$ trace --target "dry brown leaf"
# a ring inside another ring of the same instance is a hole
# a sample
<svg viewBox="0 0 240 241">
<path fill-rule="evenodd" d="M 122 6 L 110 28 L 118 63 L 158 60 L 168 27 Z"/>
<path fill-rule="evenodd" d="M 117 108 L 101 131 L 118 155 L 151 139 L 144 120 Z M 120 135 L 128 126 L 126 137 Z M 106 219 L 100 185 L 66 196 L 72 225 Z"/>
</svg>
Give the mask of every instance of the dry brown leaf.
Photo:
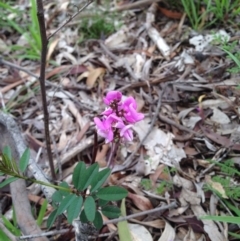
<svg viewBox="0 0 240 241">
<path fill-rule="evenodd" d="M 55 49 L 58 43 L 59 39 L 60 38 L 56 38 L 55 40 L 50 43 L 48 51 L 46 61 L 47 59 L 47 62 L 50 60 L 51 56 Z"/>
<path fill-rule="evenodd" d="M 225 190 L 222 185 L 223 184 L 213 181 L 212 181 L 210 176 L 206 175 L 205 178 L 206 183 L 207 183 L 215 190 L 219 193 L 221 194 L 222 198 L 228 199 L 227 195 L 226 194 Z"/>
<path fill-rule="evenodd" d="M 89 88 L 92 88 L 99 77 L 101 80 L 102 78 L 105 73 L 106 69 L 104 68 L 96 68 L 94 69 L 90 69 L 88 74 L 86 83 Z"/>
<path fill-rule="evenodd" d="M 153 241 L 153 239 L 150 233 L 144 226 L 137 224 L 132 224 L 128 223 L 129 230 L 131 234 L 132 238 L 132 241 Z"/>
<path fill-rule="evenodd" d="M 175 231 L 171 225 L 167 222 L 165 222 L 165 227 L 163 232 L 161 236 L 158 240 L 159 241 L 170 241 L 174 240 L 176 235 Z"/>
<path fill-rule="evenodd" d="M 129 192 L 128 194 L 128 198 L 130 198 L 132 200 L 136 207 L 137 207 L 142 211 L 153 209 L 153 207 L 151 203 L 148 198 L 145 197 L 140 195 L 133 194 Z"/>
<path fill-rule="evenodd" d="M 151 221 L 140 221 L 136 219 L 131 219 L 132 222 L 147 226 L 159 229 L 161 229 L 165 227 L 165 221 L 161 220 L 162 219 L 158 219 Z"/>
<path fill-rule="evenodd" d="M 152 183 L 152 186 L 155 187 L 157 180 L 160 178 L 164 180 L 169 180 L 169 176 L 168 174 L 163 172 L 165 167 L 165 165 L 164 164 L 160 164 L 157 168 L 154 173 L 149 175 L 149 177 Z"/>
<path fill-rule="evenodd" d="M 109 144 L 106 144 L 102 145 L 101 150 L 100 148 L 98 149 L 96 157 L 95 162 L 98 162 L 100 166 L 101 167 L 105 167 L 107 164 L 106 158 L 107 152 L 109 148 Z"/>
</svg>

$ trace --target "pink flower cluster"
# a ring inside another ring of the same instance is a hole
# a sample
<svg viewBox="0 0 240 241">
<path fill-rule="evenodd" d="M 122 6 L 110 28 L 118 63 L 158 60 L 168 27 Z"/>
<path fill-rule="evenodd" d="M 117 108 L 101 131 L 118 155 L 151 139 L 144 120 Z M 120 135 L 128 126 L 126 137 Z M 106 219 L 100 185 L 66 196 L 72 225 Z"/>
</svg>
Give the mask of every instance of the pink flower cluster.
<svg viewBox="0 0 240 241">
<path fill-rule="evenodd" d="M 133 137 L 133 133 L 131 129 L 132 125 L 133 124 L 143 119 L 145 115 L 137 112 L 137 105 L 135 99 L 132 97 L 128 97 L 124 99 L 121 92 L 117 91 L 110 91 L 104 99 L 104 103 L 109 107 L 102 113 L 102 118 L 95 117 L 94 120 L 99 135 L 105 138 L 105 142 L 108 143 L 113 141 L 117 141 L 121 139 L 128 141 L 132 141 Z"/>
</svg>

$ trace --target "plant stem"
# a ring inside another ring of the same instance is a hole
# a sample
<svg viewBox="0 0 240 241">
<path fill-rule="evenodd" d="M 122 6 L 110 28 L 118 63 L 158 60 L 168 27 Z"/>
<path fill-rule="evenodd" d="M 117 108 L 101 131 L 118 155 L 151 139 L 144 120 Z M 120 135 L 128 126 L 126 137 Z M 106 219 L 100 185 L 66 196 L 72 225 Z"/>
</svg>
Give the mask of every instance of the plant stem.
<svg viewBox="0 0 240 241">
<path fill-rule="evenodd" d="M 42 0 L 36 0 L 37 6 L 37 15 L 39 24 L 41 40 L 42 47 L 41 54 L 41 63 L 39 80 L 40 82 L 42 101 L 44 117 L 44 125 L 45 133 L 46 145 L 48 157 L 51 173 L 51 174 L 53 181 L 56 181 L 56 176 L 54 168 L 53 159 L 51 149 L 51 145 L 49 127 L 49 117 L 47 105 L 46 91 L 45 82 L 45 75 L 46 59 L 47 53 L 48 41 L 46 33 L 45 21 L 44 16 L 44 12 Z"/>
</svg>

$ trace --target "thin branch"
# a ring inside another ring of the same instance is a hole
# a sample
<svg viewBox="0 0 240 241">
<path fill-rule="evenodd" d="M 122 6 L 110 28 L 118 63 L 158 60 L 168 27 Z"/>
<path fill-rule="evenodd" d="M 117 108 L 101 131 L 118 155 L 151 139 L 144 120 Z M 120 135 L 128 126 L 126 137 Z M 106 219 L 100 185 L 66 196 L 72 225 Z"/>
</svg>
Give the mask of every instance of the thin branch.
<svg viewBox="0 0 240 241">
<path fill-rule="evenodd" d="M 145 215 L 151 214 L 154 213 L 165 210 L 177 207 L 176 201 L 169 204 L 169 205 L 158 207 L 154 209 L 143 211 L 139 213 L 137 213 L 130 215 L 114 219 L 106 221 L 105 223 L 104 221 L 104 225 L 112 223 L 116 223 L 127 220 L 138 217 Z"/>
<path fill-rule="evenodd" d="M 28 239 L 32 239 L 38 237 L 51 236 L 56 235 L 63 234 L 70 231 L 68 230 L 70 229 L 63 229 L 61 230 L 52 231 L 41 233 L 42 234 L 28 235 L 20 236 L 19 239 L 21 240 Z"/>
<path fill-rule="evenodd" d="M 51 171 L 51 175 L 53 180 L 56 181 L 56 176 L 54 168 L 53 159 L 51 151 L 51 144 L 49 128 L 49 117 L 47 105 L 46 91 L 45 82 L 45 77 L 46 59 L 47 55 L 48 41 L 46 33 L 45 21 L 44 14 L 44 10 L 42 0 L 36 0 L 37 6 L 37 15 L 39 24 L 41 40 L 42 45 L 41 56 L 41 60 L 40 75 L 39 79 L 40 83 L 42 100 L 43 109 L 44 117 L 44 125 L 45 133 L 46 145 L 49 163 Z"/>
<path fill-rule="evenodd" d="M 71 21 L 81 12 L 95 0 L 89 0 L 84 6 L 79 9 L 78 10 L 75 14 L 69 17 L 69 19 L 58 28 L 57 29 L 57 30 L 48 37 L 48 40 L 50 40 L 50 38 L 51 38 L 57 33 L 65 26 Z"/>
<path fill-rule="evenodd" d="M 22 71 L 26 73 L 30 76 L 35 77 L 33 78 L 39 79 L 39 76 L 25 68 L 16 64 L 14 64 L 10 62 L 5 60 L 0 56 L 0 64 L 11 67 L 18 70 Z M 50 81 L 46 79 L 45 78 L 45 82 L 47 86 L 50 86 L 58 89 L 65 95 L 75 103 L 79 106 L 80 106 L 79 102 L 75 99 L 66 91 L 65 92 L 61 85 L 59 84 L 55 84 Z M 32 84 L 31 85 L 35 83 L 35 81 L 34 81 L 30 83 Z M 18 92 L 17 93 L 18 95 Z"/>
</svg>

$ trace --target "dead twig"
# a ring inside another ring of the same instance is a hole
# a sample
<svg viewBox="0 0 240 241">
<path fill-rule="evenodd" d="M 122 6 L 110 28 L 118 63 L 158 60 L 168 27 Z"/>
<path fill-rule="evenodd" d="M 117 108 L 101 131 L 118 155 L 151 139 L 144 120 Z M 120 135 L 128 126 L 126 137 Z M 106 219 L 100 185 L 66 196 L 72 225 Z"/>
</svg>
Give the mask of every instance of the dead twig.
<svg viewBox="0 0 240 241">
<path fill-rule="evenodd" d="M 70 16 L 68 20 L 59 27 L 58 26 L 57 30 L 48 37 L 48 41 L 57 33 L 71 21 L 81 12 L 88 6 L 93 2 L 93 0 L 89 0 L 84 6 L 78 9 L 78 10 L 74 15 Z"/>
<path fill-rule="evenodd" d="M 144 211 L 130 215 L 114 219 L 106 221 L 105 223 L 104 221 L 104 225 L 112 223 L 116 223 L 127 220 L 131 219 L 145 215 L 146 215 L 169 209 L 177 207 L 177 206 L 176 202 L 173 202 L 168 205 L 159 207 L 149 210 Z"/>
</svg>

